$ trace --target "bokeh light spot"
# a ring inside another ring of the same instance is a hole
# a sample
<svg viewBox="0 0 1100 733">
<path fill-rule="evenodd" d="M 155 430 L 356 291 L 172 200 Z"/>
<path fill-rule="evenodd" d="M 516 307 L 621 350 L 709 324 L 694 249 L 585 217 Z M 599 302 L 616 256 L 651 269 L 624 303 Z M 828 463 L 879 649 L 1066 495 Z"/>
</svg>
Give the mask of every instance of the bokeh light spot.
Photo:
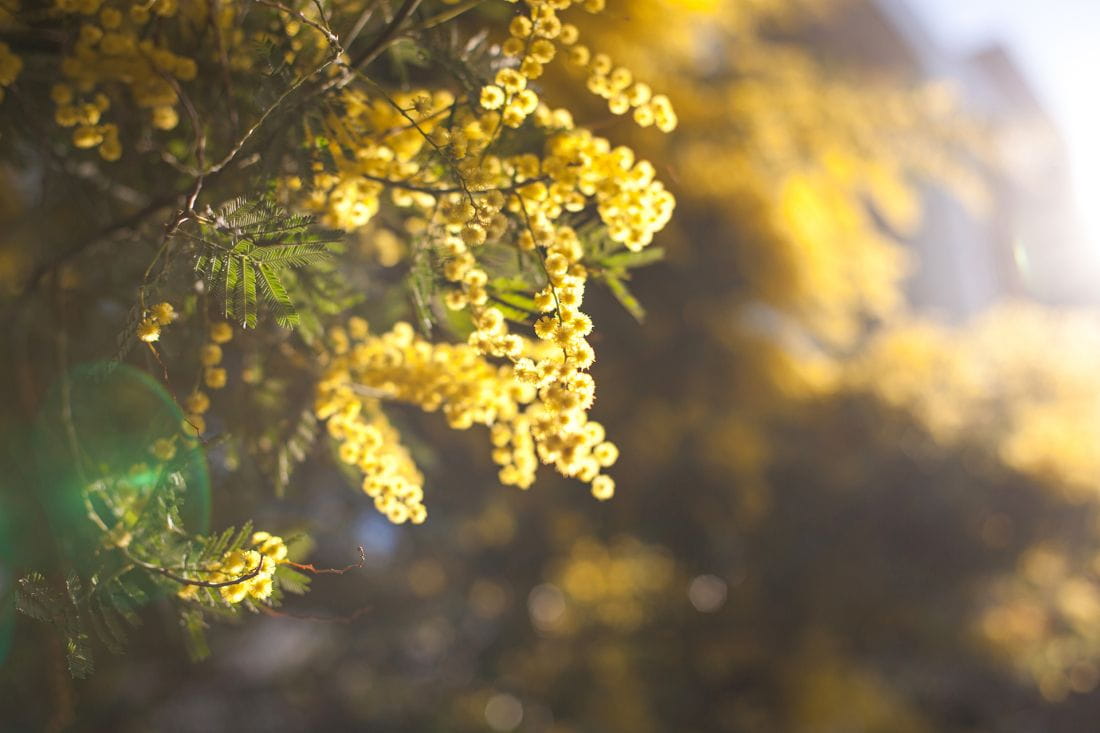
<svg viewBox="0 0 1100 733">
<path fill-rule="evenodd" d="M 495 694 L 488 701 L 485 708 L 485 719 L 489 726 L 495 731 L 502 733 L 516 729 L 523 720 L 523 707 L 520 701 L 512 695 L 506 694 Z"/>
<path fill-rule="evenodd" d="M 546 631 L 555 629 L 563 618 L 566 608 L 565 598 L 560 589 L 551 584 L 541 584 L 532 589 L 528 598 L 528 609 L 533 623 L 539 630 Z"/>
<path fill-rule="evenodd" d="M 707 574 L 695 577 L 691 582 L 688 589 L 688 598 L 696 610 L 706 613 L 712 613 L 720 609 L 725 603 L 727 596 L 727 583 L 717 576 Z"/>
</svg>

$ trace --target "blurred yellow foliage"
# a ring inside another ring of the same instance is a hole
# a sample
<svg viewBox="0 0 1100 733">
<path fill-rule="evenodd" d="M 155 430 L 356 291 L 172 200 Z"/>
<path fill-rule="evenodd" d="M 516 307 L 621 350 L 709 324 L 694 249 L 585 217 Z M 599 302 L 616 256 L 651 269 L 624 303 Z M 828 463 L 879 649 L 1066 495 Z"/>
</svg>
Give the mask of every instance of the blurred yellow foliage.
<svg viewBox="0 0 1100 733">
<path fill-rule="evenodd" d="M 551 581 L 562 594 L 562 613 L 552 618 L 545 628 L 556 633 L 572 634 L 589 625 L 602 625 L 621 632 L 630 632 L 638 629 L 655 610 L 653 605 L 669 588 L 674 578 L 674 562 L 661 548 L 647 545 L 632 537 L 623 536 L 606 545 L 593 538 L 582 537 L 574 542 L 567 555 L 555 564 L 549 575 Z"/>
<path fill-rule="evenodd" d="M 1100 316 L 1089 312 L 1068 313 L 1020 303 L 996 307 L 957 331 L 920 320 L 896 325 L 879 335 L 848 370 L 846 380 L 852 388 L 870 390 L 888 404 L 906 409 L 919 417 L 937 438 L 947 443 L 960 441 L 977 443 L 1011 467 L 1035 477 L 1060 494 L 1077 502 L 1096 498 L 1100 483 L 1100 393 L 1095 387 L 1100 368 Z"/>
</svg>

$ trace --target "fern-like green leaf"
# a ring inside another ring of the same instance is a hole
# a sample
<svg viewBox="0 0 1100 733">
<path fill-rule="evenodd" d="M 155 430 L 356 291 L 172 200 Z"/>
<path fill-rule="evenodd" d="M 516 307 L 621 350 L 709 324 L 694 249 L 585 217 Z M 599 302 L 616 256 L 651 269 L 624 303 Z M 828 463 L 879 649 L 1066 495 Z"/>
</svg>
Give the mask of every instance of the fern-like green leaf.
<svg viewBox="0 0 1100 733">
<path fill-rule="evenodd" d="M 312 217 L 285 211 L 268 198 L 251 201 L 236 197 L 209 214 L 209 220 L 200 225 L 198 235 L 186 234 L 198 247 L 194 270 L 215 292 L 224 297 L 224 315 L 246 327 L 255 327 L 258 323 L 261 292 L 279 326 L 300 327 L 301 321 L 285 276 L 290 270 L 319 267 L 340 246 L 342 239 L 339 233 L 317 228 Z"/>
<path fill-rule="evenodd" d="M 256 328 L 257 322 L 256 308 L 258 296 L 257 292 L 255 268 L 242 258 L 241 262 L 242 282 L 241 290 L 242 296 L 242 316 L 244 324 L 248 327 Z"/>
<path fill-rule="evenodd" d="M 299 323 L 299 316 L 296 308 L 277 272 L 270 264 L 260 263 L 257 268 L 260 273 L 261 292 L 272 302 L 277 323 L 284 327 L 293 327 Z"/>
</svg>

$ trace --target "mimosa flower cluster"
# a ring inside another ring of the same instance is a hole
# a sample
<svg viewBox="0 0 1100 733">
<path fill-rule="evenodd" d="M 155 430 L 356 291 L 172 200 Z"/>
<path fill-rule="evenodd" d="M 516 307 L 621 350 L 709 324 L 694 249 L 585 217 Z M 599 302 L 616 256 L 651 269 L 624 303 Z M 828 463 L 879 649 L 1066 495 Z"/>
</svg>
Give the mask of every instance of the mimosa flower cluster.
<svg viewBox="0 0 1100 733">
<path fill-rule="evenodd" d="M 396 403 L 442 413 L 451 429 L 484 428 L 501 484 L 527 489 L 542 465 L 583 482 L 598 500 L 612 498 L 618 449 L 591 415 L 596 400 L 594 327 L 583 298 L 605 284 L 635 314 L 627 272 L 657 258 L 640 254 L 668 221 L 676 202 L 649 162 L 578 125 L 570 109 L 551 106 L 544 95 L 549 63 L 581 68 L 610 111 L 668 133 L 677 123 L 670 102 L 609 57 L 584 47 L 570 11 L 602 12 L 605 0 L 525 0 L 509 10 L 499 30 L 462 39 L 452 31 L 495 21 L 502 9 L 459 0 L 408 0 L 382 9 L 365 0 L 221 0 L 212 3 L 171 0 L 11 0 L 0 4 L 0 101 L 21 123 L 4 127 L 14 150 L 42 155 L 39 168 L 67 184 L 43 186 L 42 211 L 68 210 L 71 197 L 87 230 L 38 252 L 12 259 L 7 268 L 29 296 L 48 281 L 113 301 L 139 299 L 121 328 L 119 358 L 130 359 L 136 342 L 146 369 L 181 409 L 173 435 L 150 435 L 142 458 L 159 462 L 157 497 L 124 534 L 105 525 L 92 502 L 88 516 L 112 553 L 160 583 L 177 582 L 180 620 L 197 655 L 206 618 L 270 603 L 306 585 L 289 566 L 276 573 L 287 554 L 282 539 L 258 532 L 244 548 L 227 533 L 203 538 L 182 524 L 205 520 L 207 424 L 215 391 L 233 387 L 233 407 L 218 414 L 219 465 L 236 481 L 271 483 L 279 496 L 300 464 L 313 459 L 321 419 L 335 460 L 392 523 L 426 522 L 425 481 L 389 408 Z M 238 384 L 230 385 L 225 347 L 238 329 L 256 329 L 245 345 Z M 76 262 L 99 250 L 117 252 L 125 268 L 83 268 Z M 87 669 L 81 628 L 67 637 L 71 669 Z M 98 566 L 87 578 L 88 596 L 118 579 Z M 384 320 L 387 329 L 371 330 L 361 316 Z"/>
<path fill-rule="evenodd" d="M 473 327 L 464 344 L 428 343 L 402 323 L 381 337 L 351 326 L 334 332 L 330 367 L 318 388 L 317 413 L 341 442 L 341 457 L 370 474 L 384 443 L 367 426 L 383 419 L 381 399 L 410 402 L 430 411 L 442 408 L 452 428 L 488 425 L 501 483 L 527 488 L 541 463 L 590 484 L 596 498 L 611 498 L 616 483 L 604 472 L 619 456 L 599 424 L 588 420 L 597 387 L 589 371 L 596 355 L 588 339 L 594 324 L 581 307 L 590 276 L 586 241 L 575 226 L 594 212 L 612 246 L 639 253 L 669 221 L 675 203 L 650 163 L 576 125 L 569 110 L 549 108 L 532 85 L 563 46 L 571 48 L 570 59 L 590 70 L 590 88 L 607 98 L 617 115 L 633 109 L 637 123 L 670 132 L 677 122 L 668 100 L 602 56 L 577 45 L 578 30 L 558 17 L 572 2 L 535 0 L 510 22 L 504 64 L 471 100 L 445 90 L 390 93 L 379 87 L 350 86 L 341 92 L 340 107 L 324 117 L 324 145 L 307 176 L 292 175 L 283 182 L 284 196 L 319 214 L 326 225 L 352 230 L 367 227 L 382 211 L 397 215 L 419 251 L 439 268 L 438 300 L 449 310 L 465 313 Z M 422 521 L 422 482 L 402 450 L 368 492 L 390 519 Z M 520 262 L 523 295 L 531 308 L 519 316 L 507 306 L 499 279 L 516 273 L 498 264 L 504 249 Z M 584 8 L 599 13 L 603 3 L 591 0 Z M 529 151 L 498 153 L 519 143 Z"/>
<path fill-rule="evenodd" d="M 539 463 L 553 465 L 560 473 L 590 483 L 593 495 L 603 500 L 612 497 L 615 481 L 601 471 L 617 461 L 618 451 L 598 422 L 588 420 L 587 411 L 595 388 L 589 374 L 541 361 L 543 373 L 529 357 L 520 357 L 525 373 L 510 365 L 495 365 L 469 344 L 430 343 L 417 336 L 409 324 L 400 323 L 384 335 L 372 335 L 362 319 L 353 319 L 346 328 L 330 332 L 331 362 L 317 389 L 316 414 L 327 421 L 330 433 L 340 441 L 339 455 L 343 461 L 358 466 L 365 474 L 363 489 L 375 499 L 378 509 L 395 522 L 424 522 L 423 480 L 381 413 L 381 402 L 390 400 L 414 404 L 427 412 L 442 411 L 452 429 L 466 429 L 476 424 L 488 426 L 493 460 L 500 466 L 499 477 L 503 484 L 527 488 L 533 483 Z M 520 339 L 521 352 L 538 350 L 540 345 Z M 482 312 L 500 314 L 494 308 Z"/>
<path fill-rule="evenodd" d="M 55 84 L 52 90 L 56 122 L 63 127 L 73 128 L 72 141 L 77 148 L 96 148 L 103 160 L 114 161 L 121 157 L 122 150 L 117 123 L 102 120 L 112 104 L 106 89 L 119 83 L 125 86 L 133 103 L 146 112 L 153 129 L 170 130 L 178 125 L 179 84 L 196 79 L 198 67 L 195 59 L 175 53 L 168 46 L 163 33 L 154 31 L 165 19 L 172 19 L 184 9 L 188 23 L 178 23 L 180 31 L 201 27 L 198 21 L 205 19 L 206 5 L 202 3 L 185 3 L 185 9 L 175 0 L 152 0 L 148 2 L 106 2 L 102 0 L 57 0 L 54 7 L 58 15 L 81 22 L 75 43 L 61 63 L 61 71 L 68 81 Z"/>
<path fill-rule="evenodd" d="M 365 238 L 380 230 L 405 235 L 408 266 L 427 265 L 434 279 L 427 307 L 456 319 L 455 343 L 429 343 L 402 323 L 378 337 L 356 319 L 330 331 L 327 370 L 317 388 L 317 412 L 339 444 L 339 459 L 363 472 L 363 489 L 394 522 L 424 522 L 423 479 L 383 411 L 387 399 L 442 410 L 453 428 L 487 425 L 502 483 L 527 488 L 541 464 L 587 483 L 600 500 L 612 497 L 615 481 L 605 472 L 619 457 L 601 425 L 588 418 L 596 396 L 592 319 L 583 309 L 585 293 L 600 265 L 591 253 L 641 252 L 667 223 L 676 203 L 649 162 L 577 125 L 570 110 L 550 107 L 541 97 L 539 81 L 556 57 L 588 74 L 587 86 L 617 115 L 631 113 L 636 124 L 669 132 L 678 120 L 668 100 L 607 56 L 580 44 L 580 30 L 565 17 L 576 5 L 593 14 L 604 10 L 604 0 L 525 0 L 507 25 L 508 37 L 451 89 L 393 89 L 371 79 L 328 24 L 353 7 L 334 6 L 329 17 L 309 2 L 195 5 L 171 0 L 55 0 L 52 12 L 74 30 L 60 67 L 62 80 L 50 88 L 57 123 L 72 130 L 72 143 L 113 162 L 123 154 L 118 125 L 107 118 L 127 103 L 144 111 L 149 135 L 176 129 L 184 111 L 191 118 L 187 137 L 201 172 L 203 145 L 218 142 L 205 136 L 191 97 L 200 66 L 219 71 L 228 95 L 235 73 L 250 70 L 243 57 L 249 42 L 280 38 L 282 61 L 303 77 L 322 71 L 309 89 L 323 99 L 299 126 L 308 153 L 282 159 L 275 187 L 284 206 L 316 214 L 319 224 Z M 183 400 L 185 433 L 205 433 L 210 391 L 227 386 L 221 345 L 232 337 L 231 326 L 219 322 L 199 351 L 200 381 Z M 152 310 L 138 325 L 138 338 L 152 344 L 175 315 Z M 0 83 L 11 83 L 21 62 L 0 47 Z M 174 147 L 161 157 L 183 172 L 188 164 Z M 327 51 L 335 63 L 297 68 L 296 58 L 322 59 Z M 218 59 L 198 53 L 199 41 L 209 35 Z M 519 311 L 507 303 L 519 297 Z"/>
<path fill-rule="evenodd" d="M 178 315 L 172 305 L 167 302 L 161 302 L 149 309 L 144 317 L 137 326 L 137 335 L 140 340 L 150 344 L 159 340 L 161 333 L 161 328 L 168 325 L 177 319 Z"/>
<path fill-rule="evenodd" d="M 226 604 L 235 605 L 247 599 L 262 601 L 270 597 L 274 588 L 274 574 L 277 566 L 287 560 L 287 548 L 282 538 L 262 530 L 253 534 L 251 541 L 251 549 L 236 549 L 225 552 L 219 560 L 208 563 L 202 571 L 188 571 L 189 579 L 216 584 L 227 583 L 216 589 Z M 177 594 L 181 599 L 188 600 L 194 598 L 202 586 L 191 584 L 180 589 Z M 234 583 L 233 579 L 241 579 Z"/>
<path fill-rule="evenodd" d="M 376 508 L 394 523 L 423 523 L 427 515 L 423 502 L 423 478 L 405 447 L 400 442 L 400 437 L 381 410 L 377 394 L 370 385 L 358 385 L 352 381 L 351 371 L 354 361 L 370 358 L 363 351 L 361 340 L 368 337 L 368 325 L 363 319 L 353 318 L 346 329 L 336 328 L 330 331 L 329 338 L 332 350 L 332 360 L 324 378 L 318 383 L 315 410 L 318 417 L 327 421 L 328 433 L 339 442 L 338 456 L 342 462 L 356 467 L 363 473 L 362 490 L 374 500 Z M 411 328 L 397 328 L 386 342 L 398 348 L 412 342 Z"/>
</svg>

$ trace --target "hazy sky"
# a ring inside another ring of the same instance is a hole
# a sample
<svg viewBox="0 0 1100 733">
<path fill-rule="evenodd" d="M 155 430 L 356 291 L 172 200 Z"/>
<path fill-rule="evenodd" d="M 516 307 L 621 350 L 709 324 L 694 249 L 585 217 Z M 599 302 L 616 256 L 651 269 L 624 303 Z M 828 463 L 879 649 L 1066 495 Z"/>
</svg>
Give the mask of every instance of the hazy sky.
<svg viewBox="0 0 1100 733">
<path fill-rule="evenodd" d="M 1070 150 L 1079 205 L 1095 242 L 1100 243 L 1100 0 L 908 0 L 914 10 L 926 19 L 934 34 L 950 49 L 969 50 L 992 40 L 1003 41 L 1023 67 L 1035 90 L 1064 134 Z"/>
</svg>

